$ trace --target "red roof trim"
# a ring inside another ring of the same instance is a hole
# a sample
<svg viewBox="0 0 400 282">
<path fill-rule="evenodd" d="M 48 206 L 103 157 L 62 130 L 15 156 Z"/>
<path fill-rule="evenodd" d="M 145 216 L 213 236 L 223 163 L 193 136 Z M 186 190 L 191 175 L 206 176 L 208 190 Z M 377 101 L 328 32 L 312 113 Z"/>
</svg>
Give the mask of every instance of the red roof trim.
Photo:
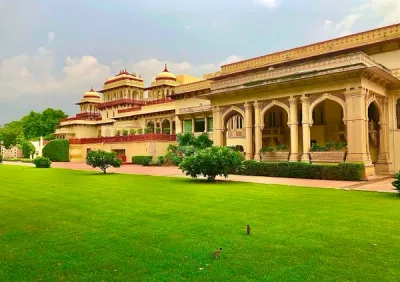
<svg viewBox="0 0 400 282">
<path fill-rule="evenodd" d="M 111 83 L 127 79 L 130 80 L 138 81 L 139 82 L 143 82 L 143 79 L 139 78 L 131 77 L 127 78 L 129 77 L 118 77 L 118 78 L 111 80 L 109 80 L 104 83 L 105 85 Z"/>
</svg>

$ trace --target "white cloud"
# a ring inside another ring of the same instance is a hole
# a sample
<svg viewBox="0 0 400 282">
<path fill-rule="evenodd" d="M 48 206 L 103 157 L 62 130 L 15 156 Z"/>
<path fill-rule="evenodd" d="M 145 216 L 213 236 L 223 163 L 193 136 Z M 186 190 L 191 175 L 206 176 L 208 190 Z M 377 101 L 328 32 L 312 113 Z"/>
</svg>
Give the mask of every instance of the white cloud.
<svg viewBox="0 0 400 282">
<path fill-rule="evenodd" d="M 51 53 L 52 52 L 44 47 L 39 47 L 37 51 L 39 55 L 45 55 L 43 56 L 47 55 L 50 55 Z"/>
<path fill-rule="evenodd" d="M 370 4 L 369 7 L 373 12 L 379 16 L 383 17 L 383 19 L 380 24 L 380 26 L 395 24 L 400 22 L 400 1 L 398 0 L 370 0 Z"/>
<path fill-rule="evenodd" d="M 353 27 L 356 22 L 362 15 L 360 14 L 350 14 L 339 23 L 335 26 L 335 31 L 339 32 L 341 37 L 342 36 L 343 36 L 351 34 L 352 27 Z"/>
<path fill-rule="evenodd" d="M 270 8 L 272 9 L 277 7 L 278 5 L 278 1 L 276 0 L 253 0 L 254 3 L 260 5 L 267 6 L 265 7 Z"/>
<path fill-rule="evenodd" d="M 48 42 L 51 42 L 55 40 L 55 36 L 56 36 L 55 32 L 52 32 L 48 33 Z"/>
<path fill-rule="evenodd" d="M 327 19 L 324 23 L 323 28 L 323 30 L 329 30 L 331 29 L 333 24 L 332 21 L 328 20 Z"/>
</svg>

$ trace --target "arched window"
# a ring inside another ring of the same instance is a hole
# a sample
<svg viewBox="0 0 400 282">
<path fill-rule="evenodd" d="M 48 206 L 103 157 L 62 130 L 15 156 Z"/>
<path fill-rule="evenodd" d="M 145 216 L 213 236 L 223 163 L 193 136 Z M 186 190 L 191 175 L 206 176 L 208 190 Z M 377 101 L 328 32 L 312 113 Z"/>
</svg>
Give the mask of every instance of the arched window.
<svg viewBox="0 0 400 282">
<path fill-rule="evenodd" d="M 228 123 L 228 127 L 230 130 L 234 130 L 243 129 L 243 117 L 240 115 L 235 115 L 230 119 Z"/>
</svg>

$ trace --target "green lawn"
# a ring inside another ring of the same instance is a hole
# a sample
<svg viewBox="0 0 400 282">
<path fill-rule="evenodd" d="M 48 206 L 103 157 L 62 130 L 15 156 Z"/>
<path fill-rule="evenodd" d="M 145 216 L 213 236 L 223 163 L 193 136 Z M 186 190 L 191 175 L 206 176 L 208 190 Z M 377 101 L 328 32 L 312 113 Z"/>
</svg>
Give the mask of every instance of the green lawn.
<svg viewBox="0 0 400 282">
<path fill-rule="evenodd" d="M 194 281 L 298 281 L 303 280 L 326 281 L 398 281 L 400 274 L 400 197 L 389 194 L 239 183 L 226 183 L 211 184 L 184 179 L 96 173 L 55 169 L 36 169 L 28 167 L 0 165 L 0 281 Z M 211 253 L 219 247 L 223 248 L 220 259 L 214 259 Z M 251 224 L 253 234 L 249 236 L 245 235 L 246 224 Z"/>
</svg>

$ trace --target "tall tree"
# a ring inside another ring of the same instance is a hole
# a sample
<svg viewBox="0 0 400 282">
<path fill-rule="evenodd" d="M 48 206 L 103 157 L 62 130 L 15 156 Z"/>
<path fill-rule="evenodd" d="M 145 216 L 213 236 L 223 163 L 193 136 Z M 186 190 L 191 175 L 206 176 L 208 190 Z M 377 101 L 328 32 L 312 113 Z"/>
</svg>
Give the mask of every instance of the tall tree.
<svg viewBox="0 0 400 282">
<path fill-rule="evenodd" d="M 4 125 L 4 127 L 0 129 L 0 140 L 4 141 L 3 142 L 3 145 L 7 148 L 9 148 L 17 144 L 17 141 L 23 137 L 23 133 L 22 122 L 20 121 L 14 121 Z"/>
<path fill-rule="evenodd" d="M 56 127 L 59 123 L 61 119 L 67 117 L 67 116 L 64 112 L 60 110 L 56 110 L 49 108 L 41 113 L 31 111 L 30 114 L 22 118 L 23 128 L 24 134 L 27 139 L 37 138 L 41 136 L 47 136 L 54 133 Z"/>
</svg>

